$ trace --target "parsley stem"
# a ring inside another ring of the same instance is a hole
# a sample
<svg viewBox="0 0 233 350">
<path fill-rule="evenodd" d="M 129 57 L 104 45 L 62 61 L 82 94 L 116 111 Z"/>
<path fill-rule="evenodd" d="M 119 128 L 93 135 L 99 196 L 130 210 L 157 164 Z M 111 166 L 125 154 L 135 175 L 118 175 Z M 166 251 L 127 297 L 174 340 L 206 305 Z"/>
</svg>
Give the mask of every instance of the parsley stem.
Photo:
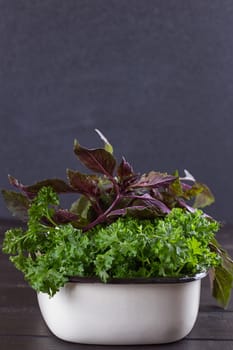
<svg viewBox="0 0 233 350">
<path fill-rule="evenodd" d="M 53 226 L 57 226 L 57 224 L 52 218 L 49 211 L 49 209 L 48 207 L 46 212 L 47 216 L 46 214 L 47 218 L 49 221 Z"/>
</svg>

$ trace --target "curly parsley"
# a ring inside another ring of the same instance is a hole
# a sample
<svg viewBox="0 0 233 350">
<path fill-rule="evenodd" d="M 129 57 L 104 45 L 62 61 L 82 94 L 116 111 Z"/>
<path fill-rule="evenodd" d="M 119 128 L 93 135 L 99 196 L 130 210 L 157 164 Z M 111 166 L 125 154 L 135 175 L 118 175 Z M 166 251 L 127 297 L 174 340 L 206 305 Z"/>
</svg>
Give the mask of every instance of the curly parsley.
<svg viewBox="0 0 233 350">
<path fill-rule="evenodd" d="M 29 209 L 29 218 L 27 230 L 20 228 L 15 228 L 7 231 L 4 240 L 3 251 L 11 255 L 10 259 L 18 269 L 22 271 L 26 279 L 35 290 L 54 295 L 72 276 L 99 277 L 104 283 L 110 278 L 121 278 L 171 276 L 178 276 L 191 275 L 218 265 L 220 261 L 218 254 L 210 250 L 209 244 L 218 228 L 217 222 L 206 218 L 200 210 L 190 213 L 182 209 L 174 209 L 165 218 L 151 220 L 126 217 L 118 219 L 110 225 L 104 226 L 99 225 L 85 233 L 69 224 L 58 225 L 53 222 L 53 215 L 56 207 L 59 203 L 58 198 L 51 188 L 45 187 L 39 191 L 38 195 L 33 201 Z"/>
</svg>

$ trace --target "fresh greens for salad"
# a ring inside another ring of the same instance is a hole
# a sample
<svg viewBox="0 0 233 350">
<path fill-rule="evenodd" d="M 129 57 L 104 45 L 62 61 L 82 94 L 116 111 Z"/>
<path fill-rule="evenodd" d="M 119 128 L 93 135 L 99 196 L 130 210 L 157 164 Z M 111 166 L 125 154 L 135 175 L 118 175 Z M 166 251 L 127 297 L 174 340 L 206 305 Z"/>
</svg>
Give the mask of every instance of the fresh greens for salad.
<svg viewBox="0 0 233 350">
<path fill-rule="evenodd" d="M 131 165 L 123 157 L 119 165 L 113 155 L 113 148 L 104 136 L 98 132 L 105 143 L 105 148 L 89 149 L 83 147 L 76 141 L 74 145 L 74 151 L 81 163 L 94 173 L 84 174 L 74 170 L 67 169 L 67 182 L 59 179 L 48 179 L 29 186 L 24 185 L 13 177 L 9 175 L 9 182 L 21 192 L 3 190 L 2 192 L 6 205 L 13 214 L 28 223 L 26 227 L 10 229 L 6 232 L 2 250 L 9 255 L 16 267 L 24 273 L 26 279 L 35 290 L 54 295 L 72 276 L 87 277 L 96 277 L 105 282 L 113 278 L 122 278 L 177 277 L 194 275 L 199 272 L 210 270 L 210 274 L 213 295 L 222 306 L 226 307 L 230 298 L 233 280 L 233 261 L 217 242 L 215 234 L 219 229 L 218 223 L 198 209 L 212 203 L 214 199 L 211 192 L 207 186 L 196 181 L 187 170 L 184 177 L 180 177 L 177 171 L 172 175 L 153 171 L 142 175 L 135 173 Z M 77 199 L 68 210 L 60 207 L 59 195 L 66 193 L 78 194 Z"/>
<path fill-rule="evenodd" d="M 214 234 L 218 229 L 218 223 L 203 216 L 203 211 L 197 210 L 192 213 L 180 208 L 175 208 L 162 220 L 157 218 L 153 219 L 141 219 L 129 217 L 121 218 L 109 225 L 100 225 L 84 233 L 79 229 L 73 227 L 70 223 L 57 225 L 53 220 L 55 208 L 59 203 L 57 194 L 49 187 L 43 187 L 33 201 L 29 210 L 29 219 L 27 229 L 15 228 L 6 232 L 3 249 L 4 252 L 12 255 L 10 259 L 18 269 L 22 271 L 32 287 L 38 291 L 46 292 L 52 295 L 73 276 L 99 277 L 105 283 L 110 278 L 160 277 L 171 276 L 176 277 L 193 275 L 199 272 L 205 271 L 214 266 L 220 265 L 220 259 L 216 252 L 210 251 L 209 242 L 214 238 Z"/>
</svg>

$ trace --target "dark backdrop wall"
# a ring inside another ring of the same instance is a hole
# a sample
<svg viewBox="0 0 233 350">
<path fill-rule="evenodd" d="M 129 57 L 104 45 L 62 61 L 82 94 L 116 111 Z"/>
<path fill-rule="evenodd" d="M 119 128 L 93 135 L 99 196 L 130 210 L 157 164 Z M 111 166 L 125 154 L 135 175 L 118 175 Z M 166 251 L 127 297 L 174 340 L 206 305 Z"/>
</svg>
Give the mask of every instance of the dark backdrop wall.
<svg viewBox="0 0 233 350">
<path fill-rule="evenodd" d="M 152 169 L 171 172 L 178 169 L 181 173 L 185 167 L 199 180 L 208 184 L 215 194 L 216 202 L 207 212 L 226 222 L 233 222 L 232 200 L 233 196 L 233 164 L 232 160 L 233 140 L 233 120 L 232 116 L 233 100 L 233 2 L 224 0 L 191 1 L 135 0 L 78 0 L 60 1 L 0 0 L 0 118 L 1 122 L 0 183 L 1 188 L 8 188 L 7 173 L 12 174 L 28 185 L 42 178 L 58 176 L 65 178 L 65 168 L 80 168 L 72 151 L 74 137 L 83 145 L 93 147 L 102 145 L 93 129 L 99 128 L 111 141 L 119 158 L 123 153 L 140 173 Z M 0 205 L 0 217 L 9 217 L 1 198 Z"/>
</svg>

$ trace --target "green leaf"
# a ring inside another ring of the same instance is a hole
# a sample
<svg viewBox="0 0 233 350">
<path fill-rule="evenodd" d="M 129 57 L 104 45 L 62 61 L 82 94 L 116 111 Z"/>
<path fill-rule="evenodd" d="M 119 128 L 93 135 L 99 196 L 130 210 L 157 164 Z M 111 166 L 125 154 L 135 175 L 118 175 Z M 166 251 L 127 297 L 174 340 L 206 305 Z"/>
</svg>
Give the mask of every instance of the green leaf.
<svg viewBox="0 0 233 350">
<path fill-rule="evenodd" d="M 233 279 L 233 275 L 227 269 L 222 266 L 217 266 L 219 267 L 215 267 L 214 272 L 213 286 L 212 293 L 213 296 L 218 302 L 222 307 L 227 308 L 228 305 L 230 300 L 232 287 Z"/>
<path fill-rule="evenodd" d="M 9 257 L 17 268 L 22 271 L 26 279 L 35 290 L 48 293 L 49 295 L 53 295 L 68 281 L 68 277 L 77 274 L 82 275 L 84 271 L 84 266 L 89 269 L 89 259 L 87 253 L 89 242 L 88 237 L 82 234 L 82 231 L 75 228 L 70 224 L 58 225 L 53 225 L 52 217 L 54 213 L 53 205 L 58 205 L 58 198 L 56 193 L 49 187 L 44 187 L 39 191 L 37 196 L 33 200 L 29 209 L 29 218 L 27 230 L 17 228 L 7 231 L 5 237 L 3 244 L 3 251 L 14 256 Z M 45 218 L 47 219 L 49 225 L 43 224 Z M 66 211 L 65 215 L 71 216 L 71 213 Z"/>
<path fill-rule="evenodd" d="M 213 238 L 210 243 L 211 249 L 216 252 L 221 260 L 221 264 L 213 269 L 212 273 L 210 274 L 210 278 L 212 289 L 212 293 L 213 297 L 215 297 L 219 304 L 225 308 L 227 308 L 231 296 L 231 292 L 233 285 L 233 261 L 226 251 L 224 250 L 215 238 Z"/>
<path fill-rule="evenodd" d="M 73 213 L 77 214 L 86 219 L 88 215 L 89 210 L 91 206 L 91 202 L 90 201 L 87 197 L 83 196 L 80 197 L 80 198 L 71 205 L 71 209 L 70 209 Z"/>
<path fill-rule="evenodd" d="M 217 227 L 199 211 L 191 213 L 175 208 L 165 218 L 161 219 L 144 220 L 130 217 L 121 218 L 109 225 L 95 227 L 90 233 L 94 240 L 94 246 L 97 251 L 98 263 L 99 268 L 96 272 L 99 277 L 105 276 L 114 277 L 144 277 L 173 276 L 194 275 L 199 272 L 205 271 L 219 263 L 218 255 L 210 250 L 208 246 L 209 241 Z M 110 215 L 119 214 L 125 215 L 125 210 L 119 209 L 110 213 Z M 109 255 L 111 258 L 111 264 L 108 264 Z M 141 209 L 130 207 L 135 210 Z"/>
<path fill-rule="evenodd" d="M 171 183 L 169 187 L 174 194 L 176 196 L 181 197 L 183 196 L 183 192 L 182 185 L 180 180 L 178 171 L 175 171 L 174 175 L 176 178 L 176 180 Z"/>
<path fill-rule="evenodd" d="M 79 221 L 78 226 L 82 227 L 85 226 L 91 221 L 93 212 L 92 205 L 92 204 L 89 199 L 85 196 L 82 195 L 82 196 L 71 205 L 70 211 L 79 216 Z"/>
<path fill-rule="evenodd" d="M 113 148 L 111 144 L 110 144 L 108 140 L 99 129 L 95 129 L 95 130 L 100 137 L 101 139 L 105 144 L 104 149 L 111 154 L 113 154 Z"/>
<path fill-rule="evenodd" d="M 4 253 L 11 254 L 16 254 L 22 250 L 21 248 L 22 246 L 23 229 L 21 228 L 13 228 L 6 231 L 3 243 L 3 247 L 2 249 Z"/>
<path fill-rule="evenodd" d="M 197 183 L 196 182 L 197 190 L 199 190 L 199 193 L 197 193 L 194 204 L 193 205 L 194 208 L 202 208 L 212 204 L 215 200 L 213 195 L 211 191 L 205 184 Z"/>
</svg>

